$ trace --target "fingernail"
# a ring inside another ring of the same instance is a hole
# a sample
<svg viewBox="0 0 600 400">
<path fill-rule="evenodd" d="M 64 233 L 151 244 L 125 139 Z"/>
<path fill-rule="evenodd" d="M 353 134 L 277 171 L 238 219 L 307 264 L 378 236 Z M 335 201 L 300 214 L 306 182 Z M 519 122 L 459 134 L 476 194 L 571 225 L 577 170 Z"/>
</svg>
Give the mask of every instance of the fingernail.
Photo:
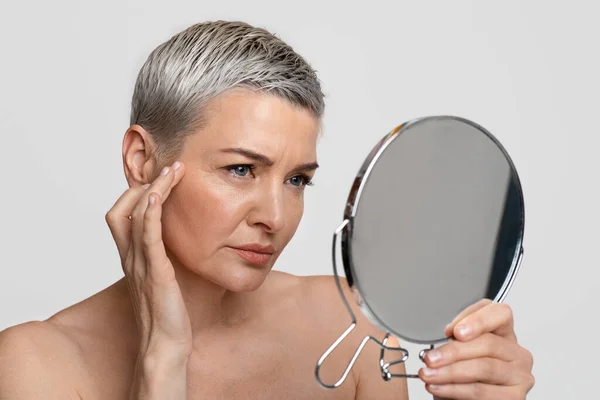
<svg viewBox="0 0 600 400">
<path fill-rule="evenodd" d="M 169 173 L 169 169 L 168 167 L 164 167 L 161 172 L 161 174 L 162 176 L 167 175 L 168 171 Z"/>
<path fill-rule="evenodd" d="M 461 325 L 457 327 L 457 331 L 460 337 L 461 336 L 463 338 L 467 338 L 469 337 L 471 333 L 471 329 L 469 326 L 465 325 Z"/>
<path fill-rule="evenodd" d="M 155 203 L 155 199 L 154 196 L 150 195 L 148 198 L 148 202 L 150 206 L 154 204 Z"/>
<path fill-rule="evenodd" d="M 145 189 L 146 189 L 150 187 L 150 185 L 148 182 L 147 184 L 145 184 L 141 187 Z"/>
<path fill-rule="evenodd" d="M 442 353 L 437 350 L 430 350 L 427 354 L 426 356 L 430 362 L 435 364 L 436 363 L 440 361 L 442 357 Z"/>
<path fill-rule="evenodd" d="M 439 385 L 435 385 L 432 384 L 428 385 L 429 389 L 434 390 L 438 390 L 442 387 Z"/>
<path fill-rule="evenodd" d="M 436 369 L 427 368 L 423 368 L 423 374 L 427 377 L 431 377 L 435 375 L 437 371 Z"/>
<path fill-rule="evenodd" d="M 174 170 L 178 170 L 181 166 L 181 163 L 178 161 L 176 161 L 172 166 Z"/>
</svg>

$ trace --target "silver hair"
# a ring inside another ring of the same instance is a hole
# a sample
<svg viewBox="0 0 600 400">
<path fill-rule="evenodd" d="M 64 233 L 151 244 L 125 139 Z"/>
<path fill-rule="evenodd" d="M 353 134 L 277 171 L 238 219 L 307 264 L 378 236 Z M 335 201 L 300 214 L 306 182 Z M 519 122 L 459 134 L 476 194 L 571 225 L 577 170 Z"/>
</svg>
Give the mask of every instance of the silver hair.
<svg viewBox="0 0 600 400">
<path fill-rule="evenodd" d="M 196 24 L 175 35 L 152 51 L 139 73 L 135 85 L 131 106 L 130 125 L 138 124 L 148 131 L 157 143 L 157 159 L 170 160 L 181 152 L 183 137 L 197 131 L 206 121 L 205 108 L 210 100 L 230 89 L 241 87 L 273 94 L 288 101 L 293 105 L 309 109 L 320 122 L 324 109 L 324 95 L 315 70 L 287 44 L 265 29 L 253 26 L 240 21 L 210 21 Z"/>
</svg>

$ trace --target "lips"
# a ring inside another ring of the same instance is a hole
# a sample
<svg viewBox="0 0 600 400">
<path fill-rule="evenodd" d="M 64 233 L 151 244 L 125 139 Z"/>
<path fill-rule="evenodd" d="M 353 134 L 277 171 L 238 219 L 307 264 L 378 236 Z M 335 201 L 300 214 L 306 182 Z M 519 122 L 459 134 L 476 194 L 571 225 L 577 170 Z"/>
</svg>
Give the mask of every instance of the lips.
<svg viewBox="0 0 600 400">
<path fill-rule="evenodd" d="M 263 245 L 256 243 L 252 243 L 254 244 L 248 244 L 237 246 L 233 246 L 233 248 L 248 251 L 265 254 L 270 254 L 272 255 L 274 253 L 274 249 L 272 245 Z"/>
<path fill-rule="evenodd" d="M 274 253 L 274 249 L 272 245 L 246 244 L 248 245 L 235 246 L 237 247 L 230 247 L 241 257 L 252 264 L 259 266 L 263 266 L 267 264 L 271 259 Z"/>
</svg>

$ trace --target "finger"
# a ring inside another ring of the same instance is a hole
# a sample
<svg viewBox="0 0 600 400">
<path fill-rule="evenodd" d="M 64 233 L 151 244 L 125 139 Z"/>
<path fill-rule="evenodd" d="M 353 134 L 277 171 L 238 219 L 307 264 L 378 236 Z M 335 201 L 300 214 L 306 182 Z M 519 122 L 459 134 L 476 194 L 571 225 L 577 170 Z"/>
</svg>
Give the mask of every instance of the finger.
<svg viewBox="0 0 600 400">
<path fill-rule="evenodd" d="M 514 365 L 508 362 L 493 358 L 485 357 L 460 361 L 441 368 L 422 368 L 419 372 L 419 376 L 425 383 L 442 385 L 447 384 L 460 384 L 480 382 L 497 385 L 512 386 L 520 384 L 524 379 L 525 373 Z"/>
<path fill-rule="evenodd" d="M 179 183 L 184 174 L 185 170 L 183 163 L 177 161 L 171 166 L 165 166 L 151 184 L 146 196 L 141 198 L 132 213 L 132 217 L 137 217 L 137 219 L 143 218 L 148 202 L 148 195 L 153 192 L 158 193 L 163 201 L 167 198 L 174 186 Z"/>
<path fill-rule="evenodd" d="M 131 232 L 131 223 L 128 217 L 130 216 L 137 202 L 144 192 L 150 185 L 146 185 L 129 188 L 123 193 L 107 213 L 105 219 L 109 227 L 110 231 L 117 246 L 122 261 L 124 259 L 129 247 Z"/>
<path fill-rule="evenodd" d="M 520 399 L 524 398 L 524 394 L 520 394 L 521 390 L 517 387 L 512 387 L 492 385 L 483 383 L 472 383 L 470 384 L 426 385 L 426 390 L 435 396 L 445 399 L 468 400 L 479 400 L 483 399 L 490 400 L 497 400 Z"/>
<path fill-rule="evenodd" d="M 148 204 L 144 218 L 144 229 L 142 237 L 142 245 L 146 261 L 148 277 L 156 282 L 164 282 L 174 278 L 174 272 L 172 268 L 164 268 L 170 265 L 166 252 L 162 238 L 162 228 L 161 224 L 162 206 L 162 201 L 159 195 L 155 193 L 151 193 L 148 198 Z"/>
<path fill-rule="evenodd" d="M 391 347 L 398 348 L 400 347 L 400 343 L 398 338 L 393 335 L 390 335 L 387 340 L 385 344 L 386 346 Z"/>
<path fill-rule="evenodd" d="M 170 194 L 170 189 L 174 183 L 176 177 L 180 180 L 182 176 L 181 163 L 175 162 L 172 167 L 178 167 L 177 169 L 167 166 L 162 169 L 159 175 L 154 181 L 146 192 L 141 196 L 131 215 L 132 223 L 132 236 L 131 238 L 136 251 L 142 251 L 142 244 L 141 240 L 143 233 L 144 215 L 148 205 L 148 195 L 151 193 L 157 193 L 162 199 L 163 202 L 165 198 L 164 195 L 168 190 Z"/>
<path fill-rule="evenodd" d="M 165 192 L 159 193 L 162 199 L 163 204 L 169 196 L 174 187 L 179 183 L 185 174 L 185 165 L 181 162 L 175 162 L 172 167 L 174 171 L 174 178 L 170 186 L 168 186 Z"/>
<path fill-rule="evenodd" d="M 438 348 L 428 351 L 425 357 L 425 362 L 428 367 L 433 368 L 439 368 L 459 361 L 485 357 L 490 357 L 509 362 L 519 360 L 523 358 L 522 351 L 525 351 L 515 342 L 491 333 L 487 333 L 469 342 L 452 341 Z"/>
<path fill-rule="evenodd" d="M 457 323 L 453 331 L 453 335 L 457 340 L 464 341 L 471 340 L 485 333 L 494 333 L 510 340 L 517 341 L 514 331 L 514 322 L 512 310 L 508 305 L 501 303 L 492 303 L 467 316 Z"/>
<path fill-rule="evenodd" d="M 492 303 L 492 300 L 486 298 L 479 301 L 471 305 L 458 314 L 451 323 L 448 324 L 445 329 L 444 332 L 447 337 L 451 337 L 453 333 L 454 328 L 456 324 L 467 316 L 475 312 Z"/>
</svg>

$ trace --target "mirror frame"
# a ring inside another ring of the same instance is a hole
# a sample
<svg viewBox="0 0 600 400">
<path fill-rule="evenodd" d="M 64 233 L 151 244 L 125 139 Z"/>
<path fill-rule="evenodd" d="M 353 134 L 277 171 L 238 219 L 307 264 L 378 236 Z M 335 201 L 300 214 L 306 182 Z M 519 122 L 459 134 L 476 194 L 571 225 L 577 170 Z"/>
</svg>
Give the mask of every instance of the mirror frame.
<svg viewBox="0 0 600 400">
<path fill-rule="evenodd" d="M 492 301 L 501 303 L 505 298 L 513 284 L 520 267 L 523 254 L 523 244 L 525 221 L 524 197 L 521 183 L 515 166 L 507 151 L 502 145 L 491 133 L 481 126 L 464 118 L 446 115 L 425 117 L 414 119 L 398 126 L 380 140 L 371 151 L 365 160 L 356 176 L 346 203 L 343 220 L 348 221 L 341 231 L 341 250 L 343 267 L 348 284 L 362 313 L 375 325 L 384 332 L 388 332 L 404 340 L 418 344 L 432 344 L 442 342 L 448 339 L 444 337 L 433 341 L 429 340 L 425 341 L 408 337 L 390 327 L 378 317 L 369 305 L 369 299 L 364 297 L 356 278 L 355 267 L 352 261 L 352 242 L 354 226 L 354 220 L 364 187 L 374 166 L 390 144 L 399 137 L 408 129 L 432 120 L 454 120 L 471 125 L 487 136 L 500 150 L 509 164 L 513 181 L 516 186 L 520 204 L 520 230 L 510 269 L 496 297 Z M 338 281 L 337 270 L 333 270 Z"/>
</svg>

